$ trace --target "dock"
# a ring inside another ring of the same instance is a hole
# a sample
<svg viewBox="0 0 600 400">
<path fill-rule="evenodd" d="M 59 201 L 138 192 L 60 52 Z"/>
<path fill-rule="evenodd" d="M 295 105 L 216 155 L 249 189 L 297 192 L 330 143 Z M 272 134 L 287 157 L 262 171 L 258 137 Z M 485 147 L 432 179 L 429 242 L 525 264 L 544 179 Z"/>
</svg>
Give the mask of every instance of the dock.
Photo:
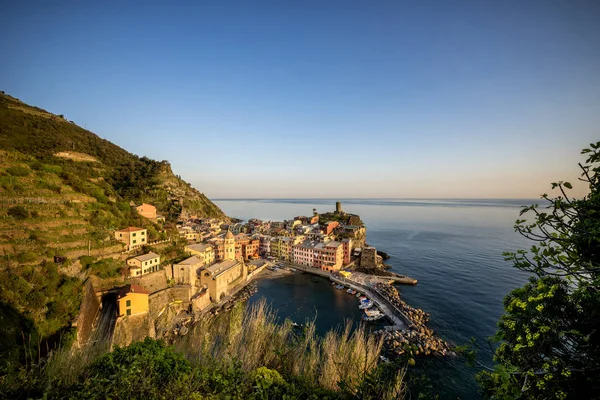
<svg viewBox="0 0 600 400">
<path fill-rule="evenodd" d="M 404 313 L 391 303 L 382 295 L 378 292 L 376 288 L 359 283 L 347 278 L 339 277 L 335 276 L 329 272 L 321 270 L 317 268 L 305 266 L 289 262 L 285 262 L 285 264 L 304 272 L 330 279 L 335 282 L 351 288 L 365 294 L 386 316 L 391 321 L 393 325 L 383 328 L 389 331 L 402 330 L 406 329 L 412 325 L 411 321 Z M 381 282 L 389 282 L 387 280 Z"/>
</svg>

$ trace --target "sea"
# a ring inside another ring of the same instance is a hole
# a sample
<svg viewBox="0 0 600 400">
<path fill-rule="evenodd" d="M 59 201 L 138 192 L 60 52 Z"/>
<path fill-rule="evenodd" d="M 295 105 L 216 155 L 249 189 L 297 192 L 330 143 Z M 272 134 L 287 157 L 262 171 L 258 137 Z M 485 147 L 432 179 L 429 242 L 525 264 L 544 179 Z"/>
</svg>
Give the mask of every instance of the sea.
<svg viewBox="0 0 600 400">
<path fill-rule="evenodd" d="M 398 286 L 402 297 L 411 306 L 422 309 L 431 315 L 430 327 L 442 338 L 454 345 L 467 345 L 474 339 L 478 350 L 476 359 L 483 365 L 493 367 L 493 345 L 488 345 L 488 338 L 494 335 L 499 318 L 503 311 L 503 298 L 512 290 L 523 285 L 528 280 L 528 274 L 514 268 L 503 257 L 502 252 L 529 248 L 531 244 L 513 229 L 521 207 L 541 202 L 533 199 L 256 199 L 220 199 L 214 201 L 227 215 L 241 219 L 282 220 L 312 213 L 334 211 L 336 201 L 341 201 L 343 210 L 360 216 L 367 228 L 367 243 L 388 254 L 391 258 L 385 262 L 392 267 L 392 271 L 418 279 L 416 286 Z M 301 324 L 307 319 L 314 320 L 319 333 L 342 327 L 347 320 L 358 321 L 360 315 L 355 298 L 330 286 L 325 279 L 304 274 L 292 274 L 282 278 L 259 281 L 258 291 L 249 301 L 253 302 L 265 298 L 281 318 L 289 318 Z M 417 359 L 417 368 L 430 379 L 435 392 L 443 399 L 481 399 L 474 376 L 482 367 L 468 365 L 462 357 L 439 359 Z"/>
</svg>

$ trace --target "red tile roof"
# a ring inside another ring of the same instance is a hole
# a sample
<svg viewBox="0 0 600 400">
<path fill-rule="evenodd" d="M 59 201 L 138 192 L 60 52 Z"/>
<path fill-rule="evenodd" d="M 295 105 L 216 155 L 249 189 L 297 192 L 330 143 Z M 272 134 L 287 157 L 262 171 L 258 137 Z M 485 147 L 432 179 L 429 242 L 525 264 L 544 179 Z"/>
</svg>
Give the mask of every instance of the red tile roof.
<svg viewBox="0 0 600 400">
<path fill-rule="evenodd" d="M 141 286 L 134 284 L 129 284 L 119 289 L 118 296 L 118 298 L 121 298 L 125 296 L 130 293 L 134 293 L 149 294 L 149 292 Z"/>
</svg>

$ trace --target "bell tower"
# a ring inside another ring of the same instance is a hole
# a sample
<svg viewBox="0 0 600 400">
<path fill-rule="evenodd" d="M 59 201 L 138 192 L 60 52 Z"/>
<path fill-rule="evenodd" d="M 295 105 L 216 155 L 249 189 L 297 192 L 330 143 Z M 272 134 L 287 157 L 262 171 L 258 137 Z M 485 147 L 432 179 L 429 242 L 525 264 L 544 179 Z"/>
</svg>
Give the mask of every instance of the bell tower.
<svg viewBox="0 0 600 400">
<path fill-rule="evenodd" d="M 230 230 L 228 230 L 225 236 L 224 241 L 224 257 L 223 255 L 224 260 L 235 260 L 235 240 L 234 236 Z"/>
</svg>

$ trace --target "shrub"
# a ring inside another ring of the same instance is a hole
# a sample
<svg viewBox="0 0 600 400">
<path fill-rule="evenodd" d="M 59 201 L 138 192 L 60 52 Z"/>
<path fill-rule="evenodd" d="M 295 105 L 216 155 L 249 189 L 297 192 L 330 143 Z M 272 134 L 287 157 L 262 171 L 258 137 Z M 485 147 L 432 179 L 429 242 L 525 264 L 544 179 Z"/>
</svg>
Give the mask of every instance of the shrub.
<svg viewBox="0 0 600 400">
<path fill-rule="evenodd" d="M 18 205 L 19 206 L 14 206 L 9 208 L 8 213 L 8 215 L 18 220 L 23 220 L 28 218 L 29 216 L 29 211 L 22 206 Z"/>
<path fill-rule="evenodd" d="M 14 176 L 28 176 L 29 174 L 29 170 L 27 167 L 19 166 L 13 166 L 15 167 L 10 167 L 5 170 L 11 175 Z"/>
</svg>

